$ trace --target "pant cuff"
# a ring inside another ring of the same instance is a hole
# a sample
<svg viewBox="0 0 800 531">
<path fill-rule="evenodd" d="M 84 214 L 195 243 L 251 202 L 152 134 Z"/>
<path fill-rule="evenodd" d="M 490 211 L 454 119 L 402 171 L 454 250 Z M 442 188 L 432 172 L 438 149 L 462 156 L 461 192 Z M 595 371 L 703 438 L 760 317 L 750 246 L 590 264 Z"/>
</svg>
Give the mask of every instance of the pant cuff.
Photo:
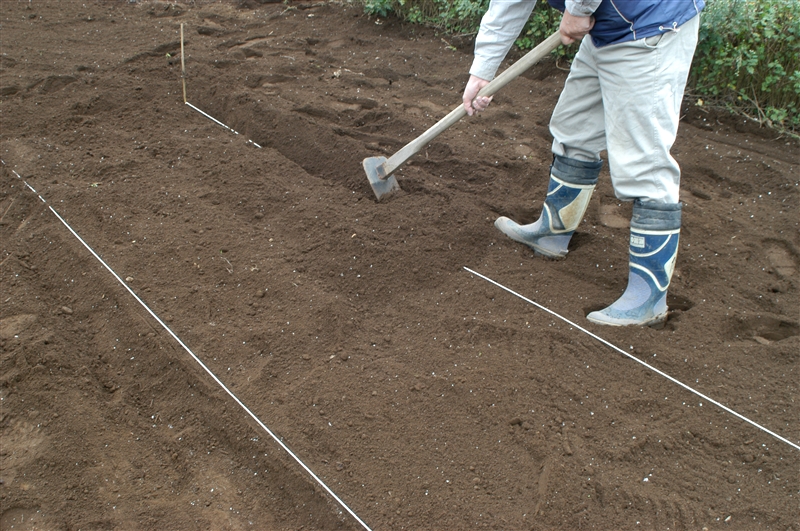
<svg viewBox="0 0 800 531">
<path fill-rule="evenodd" d="M 558 155 L 554 155 L 554 160 L 550 170 L 552 175 L 568 183 L 582 185 L 592 185 L 597 183 L 599 174 L 602 164 L 602 160 L 592 161 L 585 161 L 573 159 Z"/>
<path fill-rule="evenodd" d="M 638 199 L 634 201 L 632 218 L 630 225 L 632 229 L 653 230 L 673 230 L 680 229 L 681 225 L 681 217 L 682 203 L 658 203 L 650 201 L 642 201 Z"/>
</svg>

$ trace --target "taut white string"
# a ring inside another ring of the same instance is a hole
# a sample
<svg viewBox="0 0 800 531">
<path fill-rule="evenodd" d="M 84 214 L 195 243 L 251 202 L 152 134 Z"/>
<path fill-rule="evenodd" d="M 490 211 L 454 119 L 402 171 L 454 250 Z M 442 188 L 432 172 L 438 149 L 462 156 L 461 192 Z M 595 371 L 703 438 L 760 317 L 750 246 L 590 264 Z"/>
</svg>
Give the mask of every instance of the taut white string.
<svg viewBox="0 0 800 531">
<path fill-rule="evenodd" d="M 343 508 L 367 531 L 371 531 L 370 527 L 360 518 L 302 461 L 294 454 L 282 440 L 278 437 L 239 399 L 165 323 L 161 319 L 156 313 L 152 311 L 122 279 L 81 237 L 47 202 L 35 189 L 16 172 L 12 169 L 11 171 L 39 198 L 79 242 L 89 251 L 134 298 L 167 332 L 202 368 L 263 430 L 289 455 Z M 4 165 L 5 161 L 0 161 Z"/>
<path fill-rule="evenodd" d="M 579 330 L 607 346 L 640 364 L 670 381 L 676 384 L 727 412 L 748 423 L 762 431 L 785 443 L 800 451 L 800 445 L 793 442 L 779 435 L 722 404 L 714 400 L 658 369 L 650 365 L 575 323 L 538 303 L 533 301 L 487 277 L 464 266 L 465 270 L 483 279 L 521 299 L 545 311 Z"/>
<path fill-rule="evenodd" d="M 239 135 L 239 133 L 219 120 L 213 117 L 192 104 L 186 101 L 185 104 L 209 119 L 213 121 L 219 125 L 227 129 L 237 135 Z M 258 148 L 262 148 L 263 147 L 253 141 L 248 139 L 247 142 L 252 144 Z"/>
</svg>

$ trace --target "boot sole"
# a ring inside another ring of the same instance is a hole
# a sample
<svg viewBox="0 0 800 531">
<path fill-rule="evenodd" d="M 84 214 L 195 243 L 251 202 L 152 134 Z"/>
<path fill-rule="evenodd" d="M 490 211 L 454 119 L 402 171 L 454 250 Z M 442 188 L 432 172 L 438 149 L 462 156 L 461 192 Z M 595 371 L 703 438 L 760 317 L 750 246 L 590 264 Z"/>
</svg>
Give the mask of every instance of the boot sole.
<svg viewBox="0 0 800 531">
<path fill-rule="evenodd" d="M 495 222 L 495 227 L 503 234 L 515 242 L 521 243 L 533 250 L 535 255 L 544 258 L 551 260 L 558 261 L 565 259 L 568 251 L 562 254 L 552 253 L 543 249 L 538 246 L 527 241 L 513 232 L 510 233 L 497 226 L 497 222 Z"/>
<path fill-rule="evenodd" d="M 566 259 L 567 253 L 555 255 L 545 254 L 535 247 L 529 244 L 525 244 L 534 251 L 534 255 L 548 260 L 555 261 L 561 261 Z"/>
<path fill-rule="evenodd" d="M 645 326 L 657 329 L 661 329 L 665 326 L 667 318 L 667 313 L 665 313 L 643 322 L 614 322 L 601 320 L 592 318 L 587 315 L 586 319 L 593 323 L 602 325 L 619 327 L 628 326 Z"/>
</svg>

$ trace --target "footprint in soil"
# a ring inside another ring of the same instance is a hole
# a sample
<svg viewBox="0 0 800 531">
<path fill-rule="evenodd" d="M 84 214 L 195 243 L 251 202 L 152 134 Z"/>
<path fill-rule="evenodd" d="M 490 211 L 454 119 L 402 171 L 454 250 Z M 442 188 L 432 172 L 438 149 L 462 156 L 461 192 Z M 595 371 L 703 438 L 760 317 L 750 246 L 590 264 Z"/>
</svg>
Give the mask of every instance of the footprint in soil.
<svg viewBox="0 0 800 531">
<path fill-rule="evenodd" d="M 37 318 L 36 315 L 30 314 L 20 314 L 8 317 L 7 317 L 0 320 L 0 339 L 9 339 L 19 334 L 35 322 Z"/>
<path fill-rule="evenodd" d="M 599 215 L 600 223 L 604 226 L 612 228 L 617 228 L 621 229 L 629 227 L 629 220 L 621 214 L 621 207 L 614 205 L 601 205 L 600 208 Z"/>
<path fill-rule="evenodd" d="M 789 246 L 786 242 L 778 240 L 765 240 L 766 256 L 772 268 L 776 274 L 783 278 L 789 279 L 795 276 L 797 272 L 797 259 L 790 250 Z"/>
<path fill-rule="evenodd" d="M 731 327 L 731 331 L 730 335 L 732 339 L 744 340 L 752 339 L 758 343 L 765 345 L 799 335 L 800 335 L 800 325 L 796 323 L 783 318 L 764 315 L 758 315 L 736 319 Z"/>
</svg>

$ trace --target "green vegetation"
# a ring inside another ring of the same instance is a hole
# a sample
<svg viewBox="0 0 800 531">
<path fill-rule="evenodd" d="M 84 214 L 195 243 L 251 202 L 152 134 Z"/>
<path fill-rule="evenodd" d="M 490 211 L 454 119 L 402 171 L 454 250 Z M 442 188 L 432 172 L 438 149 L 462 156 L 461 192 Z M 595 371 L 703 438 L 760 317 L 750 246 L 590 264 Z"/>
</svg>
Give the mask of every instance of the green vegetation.
<svg viewBox="0 0 800 531">
<path fill-rule="evenodd" d="M 366 13 L 385 17 L 393 15 L 409 22 L 438 28 L 449 33 L 475 33 L 482 16 L 489 4 L 489 0 L 363 0 Z"/>
<path fill-rule="evenodd" d="M 722 103 L 772 126 L 783 128 L 796 133 L 800 132 L 800 3 L 796 0 L 710 0 L 703 14 L 700 37 L 690 81 L 691 92 L 718 104 Z"/>
<path fill-rule="evenodd" d="M 687 90 L 699 105 L 723 106 L 775 128 L 797 135 L 800 131 L 800 0 L 708 0 L 701 21 L 700 38 Z M 459 34 L 476 34 L 482 15 L 488 6 L 488 0 L 363 0 L 365 11 L 369 14 L 385 17 L 392 15 L 412 23 L 438 28 L 444 33 Z M 560 13 L 549 7 L 545 0 L 540 0 L 516 43 L 521 49 L 531 48 L 558 29 Z M 558 47 L 554 54 L 570 59 L 577 49 L 573 47 Z"/>
</svg>

